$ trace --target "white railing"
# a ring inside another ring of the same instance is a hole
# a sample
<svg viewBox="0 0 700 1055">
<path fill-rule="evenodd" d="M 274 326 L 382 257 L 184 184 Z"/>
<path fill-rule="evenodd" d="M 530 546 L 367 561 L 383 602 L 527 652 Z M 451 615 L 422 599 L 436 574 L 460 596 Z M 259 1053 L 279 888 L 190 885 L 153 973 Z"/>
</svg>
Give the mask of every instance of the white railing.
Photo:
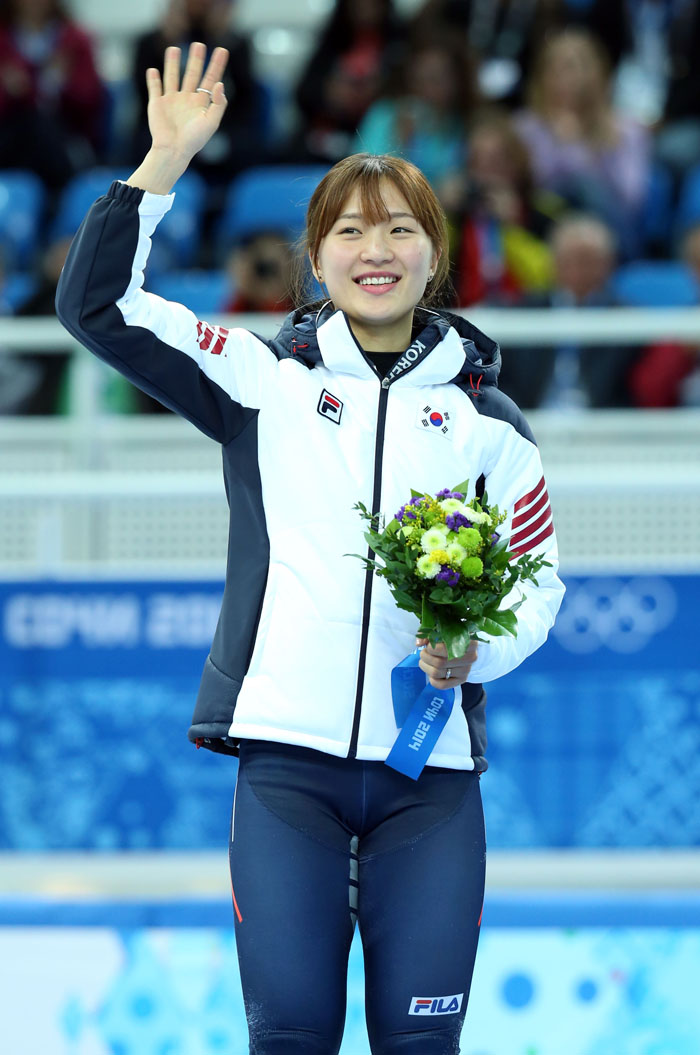
<svg viewBox="0 0 700 1055">
<path fill-rule="evenodd" d="M 476 326 L 504 345 L 539 347 L 574 341 L 585 345 L 626 344 L 647 344 L 653 341 L 671 339 L 700 344 L 700 308 L 682 309 L 527 309 L 481 307 L 467 311 L 459 309 L 456 313 L 468 318 Z M 104 412 L 104 392 L 113 374 L 77 343 L 55 318 L 0 318 L 0 355 L 11 353 L 72 354 L 68 402 L 71 413 L 85 418 Z M 283 316 L 274 314 L 217 315 L 210 320 L 230 328 L 245 328 L 269 338 L 277 332 Z"/>
<path fill-rule="evenodd" d="M 169 415 L 127 415 L 106 412 L 102 393 L 117 375 L 79 346 L 55 319 L 1 319 L 0 348 L 23 354 L 70 351 L 73 355 L 71 414 L 50 418 L 0 418 L 0 576 L 89 574 L 222 575 L 228 522 L 218 447 L 187 423 Z M 700 569 L 700 410 L 532 412 L 528 414 L 541 450 L 556 518 L 563 563 L 569 570 L 662 571 Z M 700 311 L 561 310 L 539 311 L 480 309 L 468 313 L 468 319 L 501 342 L 521 345 L 545 345 L 573 339 L 589 344 L 676 338 L 700 343 Z M 215 320 L 267 335 L 275 333 L 281 319 L 266 315 L 227 317 Z"/>
</svg>

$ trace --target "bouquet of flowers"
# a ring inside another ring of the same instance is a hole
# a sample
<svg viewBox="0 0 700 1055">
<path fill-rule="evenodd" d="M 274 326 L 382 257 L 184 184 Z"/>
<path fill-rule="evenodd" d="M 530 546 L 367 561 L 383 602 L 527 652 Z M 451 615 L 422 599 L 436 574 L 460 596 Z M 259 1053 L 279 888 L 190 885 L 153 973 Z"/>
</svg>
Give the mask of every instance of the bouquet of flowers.
<svg viewBox="0 0 700 1055">
<path fill-rule="evenodd" d="M 541 557 L 526 553 L 515 559 L 497 530 L 507 516 L 495 506 L 489 507 L 486 496 L 465 501 L 469 480 L 451 489 L 445 488 L 433 496 L 411 490 L 411 497 L 386 525 L 381 514 L 371 514 L 361 502 L 354 505 L 369 526 L 363 535 L 376 556 L 372 558 L 353 553 L 378 575 L 387 580 L 398 607 L 416 614 L 421 622 L 416 636 L 427 638 L 434 646 L 439 640 L 445 643 L 449 660 L 466 653 L 470 641 L 483 633 L 491 635 L 517 634 L 516 610 L 522 602 L 518 601 L 503 609 L 501 604 L 519 580 L 535 580 L 537 570 L 550 564 Z"/>
</svg>

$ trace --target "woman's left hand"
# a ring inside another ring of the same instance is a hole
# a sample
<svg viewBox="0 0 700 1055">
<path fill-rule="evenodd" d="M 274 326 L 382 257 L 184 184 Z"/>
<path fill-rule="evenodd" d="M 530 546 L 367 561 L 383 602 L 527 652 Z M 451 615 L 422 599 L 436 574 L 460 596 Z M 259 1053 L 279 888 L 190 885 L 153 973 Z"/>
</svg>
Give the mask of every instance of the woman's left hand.
<svg viewBox="0 0 700 1055">
<path fill-rule="evenodd" d="M 416 645 L 422 648 L 419 666 L 427 675 L 432 686 L 442 690 L 456 687 L 466 681 L 471 667 L 476 660 L 478 651 L 478 645 L 477 641 L 471 641 L 466 653 L 458 658 L 448 660 L 446 645 L 440 641 L 435 647 L 429 644 L 428 639 L 416 638 Z M 448 672 L 451 677 L 445 677 Z"/>
</svg>

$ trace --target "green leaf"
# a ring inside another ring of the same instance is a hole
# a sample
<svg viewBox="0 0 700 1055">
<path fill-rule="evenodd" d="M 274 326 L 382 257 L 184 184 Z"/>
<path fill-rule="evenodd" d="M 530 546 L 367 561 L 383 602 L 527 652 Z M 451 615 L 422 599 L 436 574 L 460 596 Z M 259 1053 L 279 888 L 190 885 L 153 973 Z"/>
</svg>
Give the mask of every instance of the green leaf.
<svg viewBox="0 0 700 1055">
<path fill-rule="evenodd" d="M 515 630 L 510 630 L 506 627 L 486 617 L 482 617 L 480 621 L 480 629 L 491 636 L 503 636 L 509 633 L 512 637 L 517 635 Z"/>
<path fill-rule="evenodd" d="M 447 586 L 435 587 L 429 593 L 429 598 L 432 603 L 441 605 L 448 604 L 452 604 L 456 599 L 451 587 Z"/>
<path fill-rule="evenodd" d="M 455 622 L 438 619 L 438 628 L 441 638 L 445 644 L 447 651 L 447 658 L 451 660 L 462 657 L 467 652 L 471 638 L 467 625 L 463 621 Z"/>
<path fill-rule="evenodd" d="M 464 494 L 466 498 L 466 496 L 468 493 L 469 483 L 469 479 L 467 479 L 462 482 L 451 488 L 451 492 L 458 492 Z"/>
<path fill-rule="evenodd" d="M 484 615 L 486 618 L 502 627 L 509 633 L 517 636 L 517 618 L 514 612 L 510 609 L 504 609 L 506 610 L 484 611 Z"/>
<path fill-rule="evenodd" d="M 421 627 L 431 629 L 436 627 L 436 619 L 429 601 L 424 593 L 422 600 L 421 621 Z"/>
</svg>

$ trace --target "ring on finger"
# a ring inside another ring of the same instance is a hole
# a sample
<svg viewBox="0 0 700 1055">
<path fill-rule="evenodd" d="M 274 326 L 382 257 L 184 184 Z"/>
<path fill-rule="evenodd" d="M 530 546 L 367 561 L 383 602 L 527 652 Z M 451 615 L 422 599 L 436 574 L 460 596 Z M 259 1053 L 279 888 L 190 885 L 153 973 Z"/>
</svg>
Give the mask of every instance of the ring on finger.
<svg viewBox="0 0 700 1055">
<path fill-rule="evenodd" d="M 209 95 L 210 99 L 213 99 L 213 92 L 207 89 L 199 87 L 194 91 L 199 92 L 205 93 Z"/>
</svg>

